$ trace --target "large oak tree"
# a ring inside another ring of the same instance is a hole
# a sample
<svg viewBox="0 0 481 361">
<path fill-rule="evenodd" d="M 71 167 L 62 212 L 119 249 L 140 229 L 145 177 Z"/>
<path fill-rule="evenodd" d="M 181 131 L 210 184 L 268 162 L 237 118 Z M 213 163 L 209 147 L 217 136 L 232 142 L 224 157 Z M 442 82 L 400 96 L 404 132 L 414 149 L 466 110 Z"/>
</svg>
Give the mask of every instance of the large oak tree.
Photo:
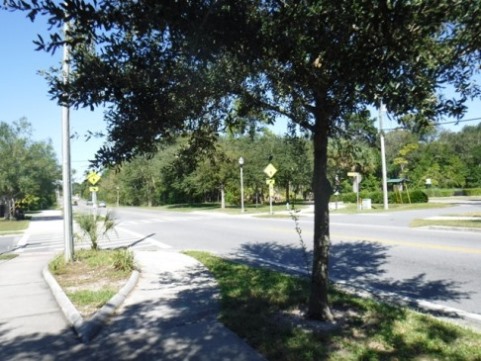
<svg viewBox="0 0 481 361">
<path fill-rule="evenodd" d="M 463 101 L 479 92 L 469 81 L 479 65 L 478 51 L 480 27 L 478 2 L 461 0 L 314 0 L 294 1 L 272 0 L 177 0 L 97 1 L 67 0 L 59 4 L 50 0 L 38 1 L 7 1 L 9 7 L 26 10 L 32 19 L 40 14 L 47 15 L 51 24 L 60 26 L 66 20 L 73 24 L 66 38 L 73 49 L 74 74 L 66 86 L 55 77 L 50 78 L 52 96 L 75 107 L 106 105 L 110 145 L 100 150 L 97 161 L 106 164 L 123 161 L 138 153 L 154 150 L 156 140 L 187 130 L 196 130 L 202 140 L 198 145 L 205 146 L 221 121 L 228 117 L 235 100 L 248 110 L 262 111 L 273 119 L 280 114 L 312 134 L 314 149 L 314 169 L 313 186 L 315 197 L 314 251 L 309 317 L 332 320 L 327 296 L 329 247 L 330 243 L 328 203 L 332 188 L 326 175 L 328 140 L 346 128 L 346 115 L 383 102 L 392 115 L 414 114 L 417 119 L 433 119 L 444 114 L 459 116 L 464 112 Z M 49 40 L 39 39 L 39 47 L 51 51 L 63 44 L 62 35 L 54 29 Z M 460 95 L 453 99 L 443 97 L 440 92 L 448 84 Z"/>
</svg>

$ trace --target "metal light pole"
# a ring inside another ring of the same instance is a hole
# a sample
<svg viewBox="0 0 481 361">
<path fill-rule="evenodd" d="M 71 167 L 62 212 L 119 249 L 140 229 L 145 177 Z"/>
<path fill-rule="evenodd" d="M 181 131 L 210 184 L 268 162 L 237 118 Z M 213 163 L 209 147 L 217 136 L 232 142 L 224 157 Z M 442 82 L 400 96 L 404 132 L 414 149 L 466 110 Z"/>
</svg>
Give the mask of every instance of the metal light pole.
<svg viewBox="0 0 481 361">
<path fill-rule="evenodd" d="M 245 211 L 244 206 L 244 197 L 243 178 L 243 169 L 244 161 L 243 157 L 240 157 L 238 163 L 239 161 L 240 169 L 240 177 L 241 195 L 241 212 L 243 212 Z"/>
<path fill-rule="evenodd" d="M 73 231 L 72 218 L 71 171 L 70 140 L 70 109 L 68 104 L 64 104 L 62 107 L 62 158 L 63 180 L 63 203 L 64 221 L 65 261 L 69 262 L 73 260 L 74 254 Z M 69 61 L 70 56 L 68 44 L 64 44 L 63 61 L 63 80 L 65 84 L 67 84 L 70 70 Z M 69 29 L 69 25 L 67 20 L 64 25 L 64 36 L 66 39 Z"/>
<path fill-rule="evenodd" d="M 381 149 L 382 171 L 382 182 L 383 192 L 384 210 L 388 210 L 388 201 L 387 178 L 387 174 L 386 165 L 385 150 L 384 137 L 382 120 L 383 104 L 381 100 L 379 111 L 379 125 L 380 139 Z"/>
</svg>

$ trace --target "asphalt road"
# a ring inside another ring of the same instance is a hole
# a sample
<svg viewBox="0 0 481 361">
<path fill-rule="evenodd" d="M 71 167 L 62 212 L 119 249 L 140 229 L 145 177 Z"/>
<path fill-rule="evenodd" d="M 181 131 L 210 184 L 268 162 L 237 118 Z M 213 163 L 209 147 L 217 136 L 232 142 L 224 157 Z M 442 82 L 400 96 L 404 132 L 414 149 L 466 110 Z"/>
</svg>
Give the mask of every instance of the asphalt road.
<svg viewBox="0 0 481 361">
<path fill-rule="evenodd" d="M 0 236 L 0 254 L 11 251 L 16 247 L 21 236 L 15 236 L 7 235 L 5 236 Z"/>
<path fill-rule="evenodd" d="M 402 212 L 358 214 L 331 214 L 331 229 L 330 276 L 333 280 L 377 293 L 387 292 L 417 300 L 422 300 L 478 315 L 481 322 L 481 232 L 408 228 L 410 221 L 416 218 L 481 211 L 481 203 L 468 203 L 447 208 Z M 287 218 L 277 218 L 253 217 L 249 215 L 226 215 L 209 212 L 197 212 L 185 213 L 160 211 L 138 208 L 119 208 L 114 211 L 118 222 L 118 235 L 105 242 L 102 247 L 155 245 L 159 247 L 180 250 L 203 250 L 226 256 L 261 262 L 273 267 L 303 271 L 307 270 L 305 253 L 302 249 L 301 239 L 307 251 L 307 258 L 311 256 L 313 232 L 313 216 L 309 215 L 301 217 L 299 223 L 301 235 L 296 232 L 294 220 Z M 50 250 L 61 251 L 64 247 L 62 239 L 39 238 L 31 239 L 22 251 L 31 252 Z M 12 242 L 0 239 L 0 246 Z"/>
<path fill-rule="evenodd" d="M 481 315 L 481 233 L 430 229 L 415 229 L 407 227 L 411 219 L 443 214 L 463 213 L 481 210 L 479 204 L 468 204 L 443 209 L 372 214 L 331 215 L 331 235 L 332 240 L 330 266 L 330 275 L 333 280 L 376 292 L 385 291 L 418 300 L 423 300 Z M 161 212 L 140 209 L 121 208 L 116 210 L 116 217 L 120 220 L 119 229 L 166 248 L 204 250 L 232 257 L 261 260 L 270 265 L 302 270 L 306 270 L 304 253 L 302 249 L 299 235 L 295 230 L 295 223 L 290 218 L 260 218 L 241 215 L 236 216 L 197 212 L 191 213 Z M 301 236 L 309 256 L 312 248 L 313 218 L 307 216 L 300 219 Z"/>
</svg>

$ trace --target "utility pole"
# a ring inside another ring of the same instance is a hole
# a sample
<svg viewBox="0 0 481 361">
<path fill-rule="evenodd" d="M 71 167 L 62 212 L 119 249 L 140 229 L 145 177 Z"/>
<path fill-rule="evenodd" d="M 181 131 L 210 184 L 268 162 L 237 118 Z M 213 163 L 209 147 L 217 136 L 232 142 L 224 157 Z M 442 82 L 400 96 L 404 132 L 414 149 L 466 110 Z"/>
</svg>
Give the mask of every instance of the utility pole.
<svg viewBox="0 0 481 361">
<path fill-rule="evenodd" d="M 73 236 L 72 213 L 72 201 L 71 178 L 71 166 L 70 143 L 70 110 L 67 97 L 69 96 L 65 93 L 65 100 L 66 104 L 62 105 L 62 159 L 63 181 L 63 196 L 64 230 L 65 252 L 65 261 L 69 262 L 73 260 L 74 252 Z M 64 43 L 63 64 L 62 68 L 63 72 L 63 80 L 65 84 L 68 82 L 70 67 L 70 52 L 69 45 Z M 64 40 L 66 39 L 69 29 L 68 21 L 65 21 L 64 26 Z"/>
<path fill-rule="evenodd" d="M 384 210 L 388 210 L 388 200 L 387 179 L 386 161 L 385 156 L 385 146 L 384 141 L 383 124 L 382 120 L 383 104 L 381 99 L 379 110 L 379 127 L 380 137 L 381 149 L 382 171 L 382 184 L 383 192 Z"/>
</svg>

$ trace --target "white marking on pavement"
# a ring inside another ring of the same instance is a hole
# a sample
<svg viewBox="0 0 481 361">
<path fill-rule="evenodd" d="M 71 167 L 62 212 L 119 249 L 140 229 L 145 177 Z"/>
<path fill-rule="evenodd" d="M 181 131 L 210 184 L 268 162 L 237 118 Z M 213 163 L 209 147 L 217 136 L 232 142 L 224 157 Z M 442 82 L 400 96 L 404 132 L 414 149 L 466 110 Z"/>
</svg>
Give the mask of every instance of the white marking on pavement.
<svg viewBox="0 0 481 361">
<path fill-rule="evenodd" d="M 16 253 L 20 253 L 24 252 L 25 246 L 27 245 L 30 234 L 29 234 L 27 230 L 22 236 L 18 243 L 17 244 L 17 248 Z"/>
<path fill-rule="evenodd" d="M 161 248 L 168 249 L 173 247 L 169 245 L 168 245 L 143 234 L 131 231 L 122 227 L 117 227 L 117 230 L 127 233 L 134 236 L 134 237 L 145 238 L 152 244 L 153 244 Z"/>
</svg>

